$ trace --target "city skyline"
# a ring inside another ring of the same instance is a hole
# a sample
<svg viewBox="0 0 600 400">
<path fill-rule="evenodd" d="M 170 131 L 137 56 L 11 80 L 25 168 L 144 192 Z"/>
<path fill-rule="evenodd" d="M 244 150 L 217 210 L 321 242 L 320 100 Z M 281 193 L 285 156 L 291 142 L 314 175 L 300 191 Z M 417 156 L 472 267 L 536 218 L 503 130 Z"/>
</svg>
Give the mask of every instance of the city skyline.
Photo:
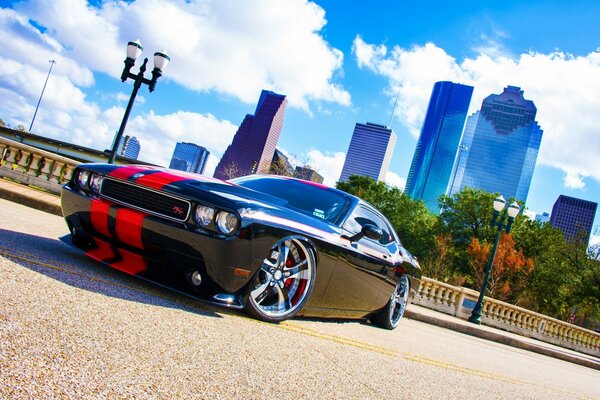
<svg viewBox="0 0 600 400">
<path fill-rule="evenodd" d="M 203 174 L 205 169 L 207 160 L 210 154 L 207 149 L 194 143 L 184 142 L 177 142 L 168 167 L 171 168 L 187 172 Z"/>
<path fill-rule="evenodd" d="M 7 124 L 29 126 L 52 59 L 56 60 L 35 121 L 34 133 L 92 148 L 109 149 L 131 91 L 131 83 L 119 82 L 127 41 L 140 39 L 144 47 L 143 57 L 152 58 L 153 52 L 165 49 L 172 59 L 152 95 L 142 87 L 126 129 L 143 143 L 139 160 L 168 165 L 169 159 L 163 150 L 183 141 L 201 144 L 211 152 L 205 172 L 211 174 L 248 110 L 264 88 L 288 95 L 289 104 L 278 147 L 298 164 L 310 164 L 325 177 L 325 184 L 334 184 L 340 174 L 355 122 L 370 121 L 392 127 L 398 138 L 386 182 L 404 187 L 434 82 L 445 80 L 474 86 L 469 116 L 478 108 L 484 97 L 509 85 L 521 87 L 538 108 L 537 118 L 545 133 L 526 206 L 539 213 L 549 211 L 560 193 L 597 202 L 600 197 L 600 141 L 596 140 L 600 102 L 600 55 L 596 25 L 600 15 L 600 4 L 588 1 L 564 3 L 555 1 L 509 2 L 491 5 L 463 1 L 431 5 L 382 1 L 348 7 L 335 1 L 246 2 L 234 5 L 223 0 L 223 8 L 202 0 L 175 4 L 167 1 L 96 2 L 55 0 L 52 8 L 40 0 L 2 1 L 0 5 L 0 32 L 11 39 L 0 50 L 4 60 L 0 83 L 0 117 Z M 175 23 L 156 31 L 153 15 L 166 15 Z"/>
</svg>

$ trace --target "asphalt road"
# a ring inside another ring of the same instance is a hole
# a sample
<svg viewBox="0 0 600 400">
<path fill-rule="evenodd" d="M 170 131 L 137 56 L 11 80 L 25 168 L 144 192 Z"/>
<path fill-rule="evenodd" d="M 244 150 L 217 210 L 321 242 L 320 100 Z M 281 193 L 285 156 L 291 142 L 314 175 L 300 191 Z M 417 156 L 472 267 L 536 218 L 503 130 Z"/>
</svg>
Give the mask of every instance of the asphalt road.
<svg viewBox="0 0 600 400">
<path fill-rule="evenodd" d="M 339 321 L 298 319 L 275 325 L 255 321 L 238 312 L 207 306 L 125 275 L 86 258 L 56 239 L 68 232 L 61 218 L 0 199 L 0 398 L 216 398 L 231 399 L 293 398 L 388 399 L 394 398 L 577 399 L 600 399 L 600 371 L 465 335 L 405 318 L 395 331 L 386 331 L 358 321 Z"/>
</svg>

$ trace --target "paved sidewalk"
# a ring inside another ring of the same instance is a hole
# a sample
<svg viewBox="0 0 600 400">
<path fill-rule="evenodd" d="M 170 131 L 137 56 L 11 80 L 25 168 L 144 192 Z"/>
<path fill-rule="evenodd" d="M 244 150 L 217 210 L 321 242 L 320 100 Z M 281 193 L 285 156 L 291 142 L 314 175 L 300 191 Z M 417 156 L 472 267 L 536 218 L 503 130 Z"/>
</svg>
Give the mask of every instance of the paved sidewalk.
<svg viewBox="0 0 600 400">
<path fill-rule="evenodd" d="M 548 356 L 598 370 L 600 370 L 600 358 L 567 349 L 547 343 L 490 327 L 481 325 L 477 325 L 450 315 L 445 314 L 415 305 L 410 305 L 405 313 L 407 318 L 442 327 L 473 336 Z M 61 217 L 60 198 L 56 195 L 0 178 L 0 197 L 21 204 L 60 216 Z"/>
</svg>

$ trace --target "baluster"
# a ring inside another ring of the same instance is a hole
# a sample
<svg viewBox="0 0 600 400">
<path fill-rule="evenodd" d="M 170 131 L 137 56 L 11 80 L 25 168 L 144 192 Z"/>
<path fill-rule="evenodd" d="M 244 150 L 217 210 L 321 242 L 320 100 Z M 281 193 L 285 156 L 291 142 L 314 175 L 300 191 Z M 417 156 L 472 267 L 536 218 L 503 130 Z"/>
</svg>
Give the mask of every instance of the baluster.
<svg viewBox="0 0 600 400">
<path fill-rule="evenodd" d="M 2 167 L 3 168 L 11 170 L 13 169 L 13 163 L 14 165 L 17 161 L 18 153 L 19 153 L 19 149 L 15 147 L 8 147 L 7 149 L 7 153 L 5 158 L 6 162 L 5 163 Z"/>
<path fill-rule="evenodd" d="M 42 156 L 35 153 L 31 155 L 31 159 L 29 167 L 27 174 L 36 177 L 40 176 L 40 172 L 42 160 Z"/>
<path fill-rule="evenodd" d="M 61 178 L 62 172 L 65 166 L 64 162 L 55 161 L 49 181 L 55 183 L 60 184 L 61 182 Z"/>
</svg>

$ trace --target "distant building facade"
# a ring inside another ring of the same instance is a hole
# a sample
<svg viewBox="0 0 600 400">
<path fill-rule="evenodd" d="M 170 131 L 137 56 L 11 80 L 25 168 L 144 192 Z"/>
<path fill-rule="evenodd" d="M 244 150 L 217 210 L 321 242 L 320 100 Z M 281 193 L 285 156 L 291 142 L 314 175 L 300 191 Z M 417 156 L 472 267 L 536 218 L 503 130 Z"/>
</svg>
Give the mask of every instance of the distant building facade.
<svg viewBox="0 0 600 400">
<path fill-rule="evenodd" d="M 386 126 L 367 122 L 366 124 L 358 123 L 356 124 L 346 157 L 340 178 L 341 181 L 347 181 L 351 175 L 369 176 L 376 181 L 384 181 L 390 164 L 396 141 L 396 134 Z"/>
<path fill-rule="evenodd" d="M 287 101 L 286 96 L 263 90 L 260 96 L 254 115 L 247 114 L 234 137 L 232 143 L 228 147 L 215 170 L 214 177 L 221 179 L 228 179 L 255 173 L 269 173 L 271 165 L 283 124 Z"/>
<path fill-rule="evenodd" d="M 120 156 L 126 157 L 134 160 L 138 158 L 141 147 L 140 143 L 135 136 L 125 135 L 127 136 L 122 137 L 118 146 L 116 154 Z"/>
<path fill-rule="evenodd" d="M 177 142 L 169 166 L 169 168 L 200 174 L 204 173 L 204 171 L 208 157 L 210 153 L 206 148 L 197 145 L 193 143 L 183 142 Z"/>
<path fill-rule="evenodd" d="M 438 200 L 440 196 L 446 194 L 450 181 L 473 90 L 472 86 L 464 85 L 445 81 L 435 83 L 431 96 L 419 139 L 418 140 L 408 176 L 405 192 L 415 200 L 423 200 L 431 212 L 439 213 L 439 205 Z"/>
<path fill-rule="evenodd" d="M 578 235 L 584 235 L 580 237 L 588 243 L 592 231 L 592 227 L 597 208 L 597 203 L 564 195 L 560 195 L 554 204 L 550 218 L 550 222 L 552 226 L 561 230 L 568 241 L 571 241 L 579 237 Z"/>
<path fill-rule="evenodd" d="M 294 172 L 294 168 L 289 161 L 288 157 L 283 153 L 280 150 L 276 149 L 273 156 L 271 165 L 269 173 L 271 174 L 289 176 L 293 176 Z"/>
<path fill-rule="evenodd" d="M 543 132 L 535 119 L 537 110 L 533 102 L 524 98 L 523 91 L 518 87 L 508 85 L 500 95 L 493 94 L 484 99 L 481 109 L 469 117 L 466 124 L 461 145 L 464 150 L 458 153 L 455 175 L 449 191 L 450 196 L 465 187 L 477 188 L 493 193 L 499 192 L 507 199 L 513 198 L 526 202 L 535 166 Z"/>
<path fill-rule="evenodd" d="M 294 173 L 294 177 L 303 180 L 310 181 L 322 184 L 325 178 L 314 170 L 310 168 L 305 166 L 306 167 L 296 167 Z"/>
<path fill-rule="evenodd" d="M 545 223 L 549 222 L 550 218 L 550 214 L 548 212 L 544 212 L 540 214 L 536 214 L 535 219 L 535 221 L 541 223 Z"/>
</svg>

